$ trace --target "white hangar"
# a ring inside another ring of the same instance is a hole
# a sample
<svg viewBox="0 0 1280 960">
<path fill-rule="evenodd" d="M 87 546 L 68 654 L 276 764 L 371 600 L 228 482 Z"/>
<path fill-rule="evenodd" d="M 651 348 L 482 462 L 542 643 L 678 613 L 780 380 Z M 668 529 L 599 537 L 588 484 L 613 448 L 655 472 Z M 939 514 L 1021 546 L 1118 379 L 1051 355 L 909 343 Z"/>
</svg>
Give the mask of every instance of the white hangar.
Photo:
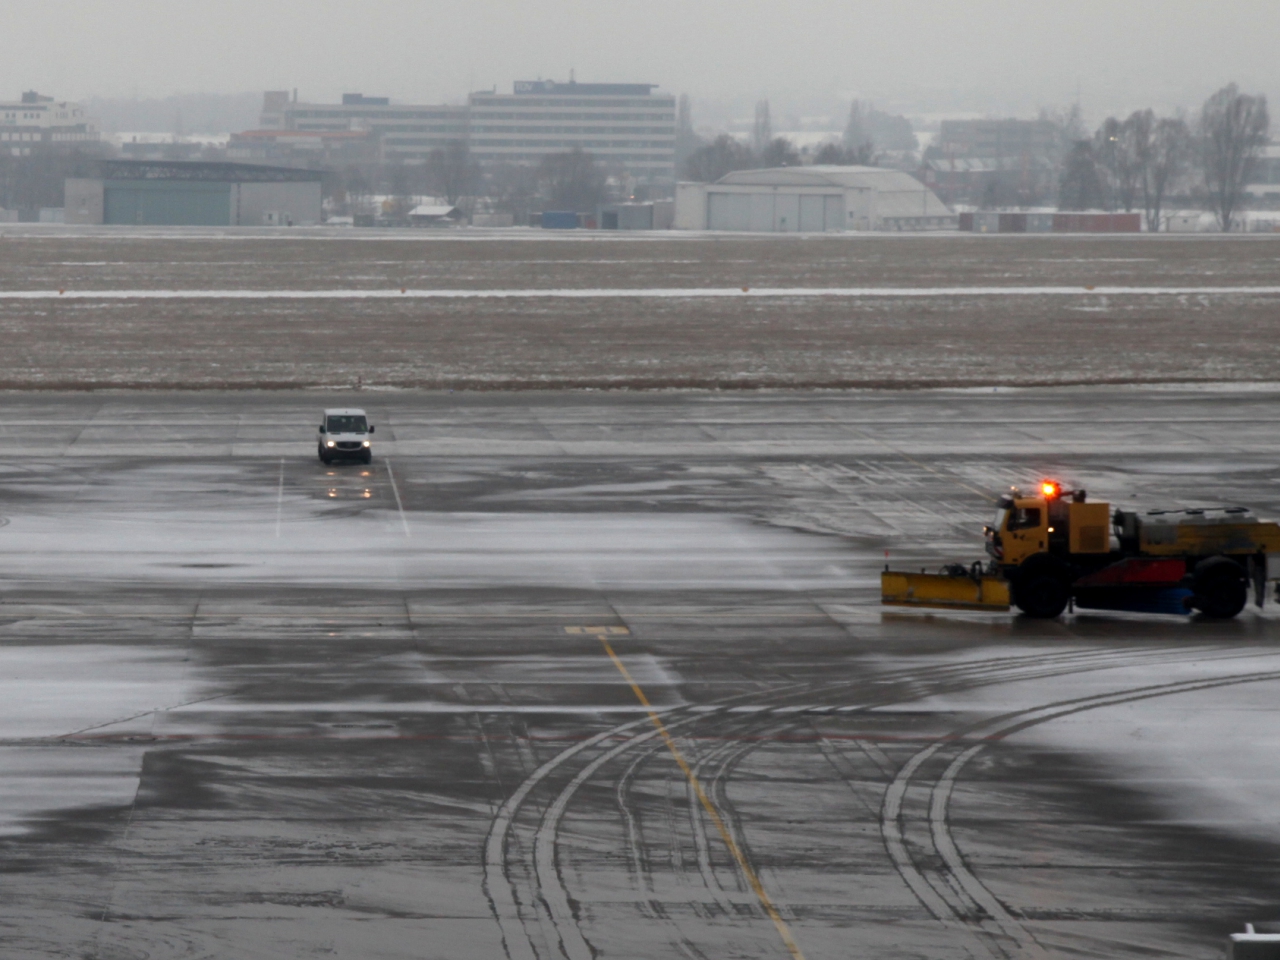
<svg viewBox="0 0 1280 960">
<path fill-rule="evenodd" d="M 859 166 L 816 165 L 735 171 L 712 183 L 678 183 L 674 228 L 692 230 L 779 232 L 956 229 L 957 218 L 930 189 L 909 174 L 898 170 Z"/>
</svg>

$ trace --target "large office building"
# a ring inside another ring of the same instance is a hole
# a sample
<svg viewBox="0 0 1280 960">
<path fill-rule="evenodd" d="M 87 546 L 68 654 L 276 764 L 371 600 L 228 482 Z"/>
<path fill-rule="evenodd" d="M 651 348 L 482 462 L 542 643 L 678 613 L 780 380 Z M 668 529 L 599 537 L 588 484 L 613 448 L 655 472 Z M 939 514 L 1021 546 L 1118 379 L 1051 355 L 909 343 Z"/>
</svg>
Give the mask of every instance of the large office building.
<svg viewBox="0 0 1280 960">
<path fill-rule="evenodd" d="M 1265 147 L 1255 164 L 1245 190 L 1254 202 L 1272 208 L 1280 207 L 1280 143 L 1273 143 Z"/>
<path fill-rule="evenodd" d="M 994 119 L 942 120 L 938 139 L 926 150 L 921 175 L 939 194 L 945 202 L 974 204 L 989 208 L 1001 206 L 1035 206 L 1052 202 L 1057 190 L 1057 177 L 1062 146 L 1055 124 L 1041 120 Z"/>
<path fill-rule="evenodd" d="M 935 150 L 944 157 L 1008 160 L 1054 155 L 1058 149 L 1057 134 L 1053 124 L 1043 120 L 994 119 L 942 120 Z"/>
<path fill-rule="evenodd" d="M 55 100 L 31 90 L 22 94 L 19 101 L 0 102 L 0 151 L 16 156 L 30 155 L 34 151 L 53 149 L 71 149 L 100 141 L 99 134 L 82 107 L 75 103 Z"/>
<path fill-rule="evenodd" d="M 470 150 L 481 163 L 535 163 L 547 155 L 579 148 L 606 164 L 642 180 L 667 181 L 674 179 L 676 119 L 675 96 L 654 92 L 655 84 L 560 83 L 552 81 L 516 81 L 511 94 L 478 91 L 470 96 Z"/>
<path fill-rule="evenodd" d="M 492 91 L 472 93 L 467 105 L 409 105 L 356 93 L 344 94 L 340 104 L 302 103 L 284 91 L 267 91 L 258 130 L 233 135 L 229 150 L 237 159 L 294 162 L 424 162 L 432 151 L 459 141 L 468 143 L 473 158 L 484 164 L 536 164 L 546 155 L 580 148 L 614 171 L 648 182 L 672 182 L 675 170 L 676 103 L 674 95 L 657 93 L 653 84 L 607 84 L 521 80 L 509 95 Z"/>
<path fill-rule="evenodd" d="M 468 107 L 458 105 L 426 105 L 392 104 L 388 98 L 367 96 L 357 93 L 344 94 L 340 104 L 323 104 L 300 102 L 285 91 L 268 91 L 264 96 L 264 104 L 259 127 L 264 134 L 270 132 L 304 134 L 372 133 L 379 143 L 382 161 L 423 162 L 433 150 L 442 149 L 452 142 L 465 141 L 468 135 Z M 324 140 L 320 135 L 310 138 L 318 143 Z M 287 142 L 289 137 L 276 137 L 277 142 Z M 303 143 L 307 137 L 296 137 L 297 143 Z M 271 138 L 260 137 L 262 143 Z"/>
</svg>

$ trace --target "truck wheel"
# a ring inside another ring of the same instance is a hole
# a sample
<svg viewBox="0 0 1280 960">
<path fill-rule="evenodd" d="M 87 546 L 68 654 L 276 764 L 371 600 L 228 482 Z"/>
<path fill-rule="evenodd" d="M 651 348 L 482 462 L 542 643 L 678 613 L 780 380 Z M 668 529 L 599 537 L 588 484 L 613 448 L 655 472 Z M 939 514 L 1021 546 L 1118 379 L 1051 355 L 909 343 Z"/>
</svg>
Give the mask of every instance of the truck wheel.
<svg viewBox="0 0 1280 960">
<path fill-rule="evenodd" d="M 1225 558 L 1218 558 L 1201 563 L 1196 569 L 1192 584 L 1193 596 L 1190 603 L 1206 617 L 1216 619 L 1231 619 L 1241 612 L 1247 601 L 1247 578 L 1243 569 L 1236 563 Z"/>
<path fill-rule="evenodd" d="M 1028 617 L 1039 619 L 1050 619 L 1058 617 L 1066 608 L 1070 594 L 1069 587 L 1064 578 L 1050 571 L 1043 569 L 1039 571 L 1030 571 L 1028 575 L 1019 579 L 1015 586 L 1013 599 L 1017 607 Z"/>
</svg>

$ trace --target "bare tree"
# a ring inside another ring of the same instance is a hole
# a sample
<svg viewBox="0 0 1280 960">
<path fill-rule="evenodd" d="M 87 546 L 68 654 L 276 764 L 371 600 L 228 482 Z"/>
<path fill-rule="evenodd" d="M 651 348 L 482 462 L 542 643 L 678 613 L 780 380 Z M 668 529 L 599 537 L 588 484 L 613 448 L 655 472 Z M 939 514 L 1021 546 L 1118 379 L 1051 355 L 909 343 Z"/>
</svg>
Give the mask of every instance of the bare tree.
<svg viewBox="0 0 1280 960">
<path fill-rule="evenodd" d="M 1050 142 L 1045 145 L 1046 176 L 1042 188 L 1044 196 L 1050 194 L 1055 188 L 1059 188 L 1068 163 L 1079 142 L 1088 138 L 1089 134 L 1084 124 L 1080 104 L 1076 103 L 1065 109 L 1041 109 L 1038 120 L 1049 125 L 1051 134 Z"/>
<path fill-rule="evenodd" d="M 1194 153 L 1193 137 L 1185 121 L 1176 117 L 1167 117 L 1155 122 L 1150 135 L 1149 154 L 1144 164 L 1142 183 L 1143 199 L 1148 231 L 1156 232 L 1161 228 L 1163 202 L 1169 191 L 1188 169 Z"/>
<path fill-rule="evenodd" d="M 760 160 L 761 166 L 768 168 L 773 167 L 799 166 L 801 162 L 800 154 L 790 140 L 782 137 L 776 137 L 769 142 L 761 153 Z"/>
<path fill-rule="evenodd" d="M 404 219 L 417 203 L 418 186 L 421 180 L 421 170 L 406 165 L 403 161 L 398 161 L 386 171 L 388 199 L 383 212 L 395 219 Z"/>
<path fill-rule="evenodd" d="M 1149 142 L 1153 116 L 1149 110 L 1136 112 L 1122 122 L 1113 117 L 1107 118 L 1094 136 L 1094 153 L 1104 182 L 1106 207 L 1113 210 L 1118 206 L 1130 212 L 1136 203 L 1142 178 L 1143 154 Z"/>
<path fill-rule="evenodd" d="M 869 128 L 867 113 L 860 102 L 855 100 L 851 105 L 850 111 L 843 136 L 843 143 L 847 149 L 855 152 L 859 151 L 869 157 L 874 151 L 873 137 Z"/>
<path fill-rule="evenodd" d="M 538 169 L 538 178 L 542 195 L 551 205 L 551 209 L 590 212 L 606 198 L 606 178 L 603 170 L 591 155 L 578 148 L 569 151 L 547 155 L 542 160 Z"/>
<path fill-rule="evenodd" d="M 1252 96 L 1240 93 L 1236 84 L 1232 83 L 1212 95 L 1202 107 L 1199 133 L 1205 184 L 1209 204 L 1224 232 L 1231 231 L 1235 214 L 1239 212 L 1244 196 L 1244 188 L 1254 170 L 1268 137 L 1269 119 L 1265 95 Z"/>
<path fill-rule="evenodd" d="M 372 215 L 372 184 L 367 171 L 359 166 L 353 164 L 344 168 L 340 175 L 340 185 L 335 192 L 335 198 L 341 193 L 341 202 L 338 207 L 339 212 L 352 215 Z"/>
<path fill-rule="evenodd" d="M 1140 194 L 1144 210 L 1148 209 L 1154 132 L 1156 123 L 1154 112 L 1148 108 L 1132 113 L 1124 122 L 1121 132 L 1125 152 L 1132 166 L 1132 179 L 1128 193 L 1124 199 L 1126 210 L 1131 210 Z"/>
<path fill-rule="evenodd" d="M 693 126 L 691 101 L 688 95 L 682 94 L 679 99 L 678 103 L 675 148 L 675 157 L 677 169 L 683 169 L 690 156 L 705 144 L 695 132 Z"/>
<path fill-rule="evenodd" d="M 1085 210 L 1099 208 L 1104 202 L 1104 190 L 1094 152 L 1094 145 L 1088 138 L 1077 141 L 1065 164 L 1059 186 L 1059 208 L 1063 210 Z"/>
<path fill-rule="evenodd" d="M 1108 117 L 1095 133 L 1093 139 L 1092 151 L 1099 182 L 1102 188 L 1103 206 L 1110 211 L 1115 208 L 1115 199 L 1119 192 L 1120 170 L 1124 164 L 1121 155 L 1121 122 L 1114 117 Z"/>
<path fill-rule="evenodd" d="M 865 143 L 860 147 L 855 149 L 834 143 L 826 143 L 815 153 L 814 164 L 846 166 L 858 165 L 865 166 L 876 166 L 876 159 L 873 154 L 874 146 L 870 143 Z"/>
<path fill-rule="evenodd" d="M 538 187 L 537 169 L 529 165 L 509 162 L 490 165 L 486 169 L 486 191 L 493 200 L 495 212 L 511 213 L 518 223 L 524 223 L 532 208 L 532 202 L 536 196 Z"/>
<path fill-rule="evenodd" d="M 433 150 L 428 156 L 426 163 L 427 183 L 434 194 L 445 197 L 450 205 L 455 204 L 460 196 L 472 194 L 480 178 L 479 166 L 463 141 L 452 141 L 446 147 Z"/>
<path fill-rule="evenodd" d="M 769 102 L 765 99 L 757 102 L 756 106 L 751 139 L 751 148 L 754 153 L 761 154 L 773 139 Z"/>
<path fill-rule="evenodd" d="M 759 163 L 755 155 L 744 145 L 730 135 L 722 134 L 711 143 L 695 151 L 687 160 L 684 166 L 684 174 L 691 180 L 699 182 L 713 182 L 733 171 L 758 167 Z"/>
</svg>

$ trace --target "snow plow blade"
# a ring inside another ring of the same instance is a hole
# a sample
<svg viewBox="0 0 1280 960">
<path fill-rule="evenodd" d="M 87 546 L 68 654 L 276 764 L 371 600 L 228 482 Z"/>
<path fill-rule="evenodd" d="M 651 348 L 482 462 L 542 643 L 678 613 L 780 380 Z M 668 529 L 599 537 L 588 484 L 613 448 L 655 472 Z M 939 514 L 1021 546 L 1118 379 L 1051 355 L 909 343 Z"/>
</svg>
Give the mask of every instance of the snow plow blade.
<svg viewBox="0 0 1280 960">
<path fill-rule="evenodd" d="M 989 611 L 1009 611 L 1011 602 L 1008 582 L 998 577 L 961 575 L 886 572 L 882 572 L 882 604 L 891 605 Z"/>
</svg>

